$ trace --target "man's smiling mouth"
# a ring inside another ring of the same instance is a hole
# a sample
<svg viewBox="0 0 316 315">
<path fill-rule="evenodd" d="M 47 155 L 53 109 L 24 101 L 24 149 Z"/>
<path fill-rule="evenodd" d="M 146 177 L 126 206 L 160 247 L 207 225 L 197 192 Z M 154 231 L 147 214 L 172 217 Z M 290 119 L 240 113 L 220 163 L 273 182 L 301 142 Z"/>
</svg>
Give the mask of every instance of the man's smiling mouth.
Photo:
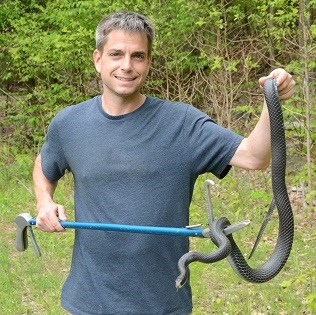
<svg viewBox="0 0 316 315">
<path fill-rule="evenodd" d="M 128 82 L 133 81 L 137 78 L 135 77 L 130 78 L 124 77 L 114 76 L 118 79 L 118 80 Z"/>
</svg>

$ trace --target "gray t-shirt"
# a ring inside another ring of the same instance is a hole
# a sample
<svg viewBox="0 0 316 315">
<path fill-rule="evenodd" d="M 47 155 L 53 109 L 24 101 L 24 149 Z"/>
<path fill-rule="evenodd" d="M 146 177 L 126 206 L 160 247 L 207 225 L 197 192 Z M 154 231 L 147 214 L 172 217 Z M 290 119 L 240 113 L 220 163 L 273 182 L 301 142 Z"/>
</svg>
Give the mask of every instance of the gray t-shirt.
<svg viewBox="0 0 316 315">
<path fill-rule="evenodd" d="M 184 227 L 188 224 L 189 216 L 188 211 L 195 182 L 199 174 L 211 172 L 221 179 L 230 170 L 228 164 L 243 138 L 216 124 L 206 115 L 192 106 L 181 103 L 174 103 L 149 96 L 143 105 L 131 113 L 120 116 L 110 116 L 103 111 L 100 96 L 77 105 L 67 107 L 56 115 L 49 127 L 45 143 L 41 151 L 43 172 L 49 180 L 56 181 L 62 177 L 66 169 L 73 173 L 75 194 L 75 216 L 77 221 L 156 226 Z M 189 250 L 189 242 L 187 238 L 179 236 L 162 236 L 126 233 L 83 230 L 76 230 L 71 269 L 63 288 L 62 297 L 62 306 L 73 314 L 117 314 L 121 315 L 170 314 L 187 314 L 192 311 L 191 292 L 189 283 L 177 291 L 175 287 L 175 280 L 178 275 L 177 264 L 178 259 Z"/>
</svg>

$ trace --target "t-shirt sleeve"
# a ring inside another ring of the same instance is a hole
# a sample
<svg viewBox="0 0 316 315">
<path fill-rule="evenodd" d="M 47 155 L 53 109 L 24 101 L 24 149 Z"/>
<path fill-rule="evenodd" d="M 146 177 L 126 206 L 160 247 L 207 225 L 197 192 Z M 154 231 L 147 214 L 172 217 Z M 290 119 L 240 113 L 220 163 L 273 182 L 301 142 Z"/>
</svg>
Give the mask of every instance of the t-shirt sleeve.
<svg viewBox="0 0 316 315">
<path fill-rule="evenodd" d="M 217 124 L 205 114 L 192 106 L 188 106 L 186 121 L 187 119 L 187 128 L 192 166 L 196 174 L 202 174 L 206 172 L 211 172 L 220 179 L 225 177 L 229 171 L 231 167 L 228 163 L 229 163 L 242 140 L 243 137 Z"/>
<path fill-rule="evenodd" d="M 41 159 L 42 169 L 45 177 L 51 181 L 56 181 L 60 179 L 65 173 L 67 168 L 69 171 L 69 166 L 63 150 L 61 141 L 59 136 L 58 129 L 58 114 L 51 122 L 48 128 L 48 130 L 46 135 L 45 142 L 41 150 Z"/>
</svg>

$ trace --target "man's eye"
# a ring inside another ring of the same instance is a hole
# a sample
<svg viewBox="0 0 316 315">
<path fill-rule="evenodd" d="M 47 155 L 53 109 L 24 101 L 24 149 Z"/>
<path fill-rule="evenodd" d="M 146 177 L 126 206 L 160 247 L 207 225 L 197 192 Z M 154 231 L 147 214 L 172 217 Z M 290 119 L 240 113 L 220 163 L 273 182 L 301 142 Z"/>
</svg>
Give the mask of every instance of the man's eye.
<svg viewBox="0 0 316 315">
<path fill-rule="evenodd" d="M 118 52 L 113 52 L 109 54 L 111 55 L 109 56 L 115 57 L 120 56 L 120 53 Z"/>
<path fill-rule="evenodd" d="M 142 60 L 146 57 L 142 54 L 137 54 L 133 56 L 135 57 L 134 58 L 141 60 Z"/>
</svg>

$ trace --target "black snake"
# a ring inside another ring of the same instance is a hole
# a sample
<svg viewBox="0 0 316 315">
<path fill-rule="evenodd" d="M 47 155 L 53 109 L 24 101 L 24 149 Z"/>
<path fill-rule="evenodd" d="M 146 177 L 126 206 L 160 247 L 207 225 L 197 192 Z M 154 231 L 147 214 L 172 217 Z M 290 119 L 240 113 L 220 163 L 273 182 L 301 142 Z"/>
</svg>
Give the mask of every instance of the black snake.
<svg viewBox="0 0 316 315">
<path fill-rule="evenodd" d="M 279 99 L 276 80 L 269 77 L 264 84 L 264 93 L 270 117 L 271 143 L 272 158 L 271 167 L 271 177 L 274 202 L 278 212 L 279 222 L 279 230 L 275 248 L 271 256 L 261 267 L 254 269 L 249 266 L 233 238 L 232 235 L 226 236 L 223 233 L 223 229 L 230 224 L 226 218 L 221 218 L 214 221 L 210 227 L 210 235 L 212 240 L 219 248 L 214 252 L 209 254 L 205 254 L 194 251 L 185 254 L 178 260 L 178 267 L 180 274 L 176 280 L 176 287 L 179 288 L 186 282 L 188 274 L 188 265 L 194 261 L 199 261 L 205 263 L 210 263 L 218 261 L 227 257 L 230 264 L 236 273 L 245 280 L 255 283 L 262 283 L 268 281 L 277 275 L 281 270 L 285 264 L 289 256 L 292 246 L 294 234 L 294 218 L 285 183 L 286 155 L 286 145 L 282 110 Z"/>
</svg>

